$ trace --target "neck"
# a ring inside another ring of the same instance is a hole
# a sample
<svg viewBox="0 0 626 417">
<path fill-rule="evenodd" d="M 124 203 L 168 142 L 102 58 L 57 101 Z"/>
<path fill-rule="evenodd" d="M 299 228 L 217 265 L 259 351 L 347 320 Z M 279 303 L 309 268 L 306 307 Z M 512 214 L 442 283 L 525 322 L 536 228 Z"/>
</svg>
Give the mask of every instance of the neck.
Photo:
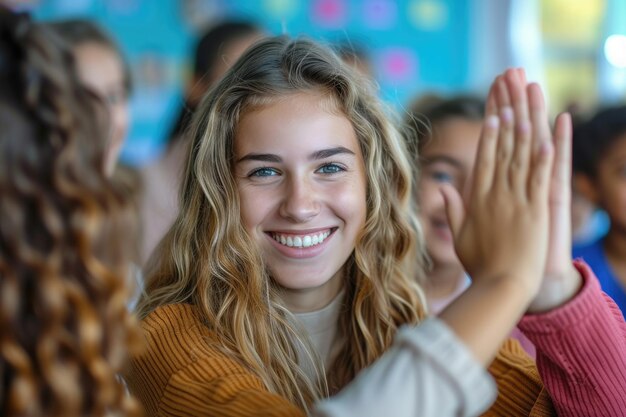
<svg viewBox="0 0 626 417">
<path fill-rule="evenodd" d="M 434 264 L 432 269 L 428 274 L 424 287 L 427 299 L 436 300 L 446 298 L 453 294 L 465 279 L 465 273 L 461 265 L 440 265 Z"/>
<path fill-rule="evenodd" d="M 293 313 L 305 313 L 319 310 L 327 306 L 339 293 L 343 285 L 342 272 L 340 271 L 333 276 L 330 280 L 318 287 L 300 289 L 282 288 L 281 297 L 289 311 Z"/>
</svg>

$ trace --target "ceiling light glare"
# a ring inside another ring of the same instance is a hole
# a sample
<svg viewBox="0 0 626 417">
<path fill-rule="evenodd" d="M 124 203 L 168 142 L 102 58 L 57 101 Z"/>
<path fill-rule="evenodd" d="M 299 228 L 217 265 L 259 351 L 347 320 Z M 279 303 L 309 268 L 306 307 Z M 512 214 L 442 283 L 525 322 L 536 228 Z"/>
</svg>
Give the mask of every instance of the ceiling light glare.
<svg viewBox="0 0 626 417">
<path fill-rule="evenodd" d="M 610 64 L 618 68 L 626 68 L 626 36 L 614 34 L 608 37 L 605 42 L 604 47 L 604 53 L 607 60 Z"/>
</svg>

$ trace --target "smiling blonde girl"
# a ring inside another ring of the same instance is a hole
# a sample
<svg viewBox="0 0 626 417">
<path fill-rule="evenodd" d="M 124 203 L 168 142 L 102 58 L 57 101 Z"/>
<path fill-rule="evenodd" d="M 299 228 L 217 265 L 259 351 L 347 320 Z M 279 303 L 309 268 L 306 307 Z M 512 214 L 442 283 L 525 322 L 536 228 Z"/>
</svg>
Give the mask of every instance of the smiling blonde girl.
<svg viewBox="0 0 626 417">
<path fill-rule="evenodd" d="M 505 338 L 529 306 L 539 315 L 530 319 L 541 334 L 544 322 L 563 333 L 535 338 L 544 353 L 538 363 L 558 410 L 584 416 L 582 405 L 595 403 L 603 413 L 624 399 L 604 402 L 615 387 L 571 395 L 580 378 L 612 378 L 626 370 L 623 320 L 612 314 L 612 302 L 601 297 L 590 270 L 572 267 L 571 258 L 559 256 L 563 240 L 569 254 L 568 230 L 551 224 L 549 198 L 562 195 L 567 178 L 568 116 L 558 118 L 554 146 L 539 88 L 522 80 L 519 73 L 511 70 L 493 84 L 474 182 L 474 190 L 466 215 L 455 189 L 442 188 L 460 260 L 474 279 L 473 285 L 437 318 L 425 317 L 423 294 L 414 277 L 421 275 L 423 242 L 412 204 L 411 166 L 403 138 L 366 80 L 354 76 L 335 55 L 312 41 L 279 37 L 263 40 L 250 49 L 204 99 L 193 120 L 192 141 L 181 192 L 181 213 L 153 256 L 140 311 L 149 351 L 134 360 L 127 376 L 130 389 L 143 401 L 149 415 L 228 416 L 360 415 L 429 416 L 478 415 L 495 400 L 495 385 L 483 368 L 493 360 Z M 555 411 L 534 365 L 516 361 L 511 347 L 495 360 L 508 371 L 509 385 L 503 385 L 505 407 L 515 415 L 553 415 Z M 590 343 L 575 344 L 590 327 L 570 325 L 567 319 L 590 307 L 596 305 L 590 325 L 604 329 L 602 354 L 616 358 L 611 368 L 599 366 L 591 373 L 577 359 L 590 351 Z M 574 348 L 566 354 L 557 354 L 564 340 Z M 512 380 L 525 382 L 525 389 L 518 392 Z M 559 373 L 565 364 L 571 372 Z"/>
</svg>

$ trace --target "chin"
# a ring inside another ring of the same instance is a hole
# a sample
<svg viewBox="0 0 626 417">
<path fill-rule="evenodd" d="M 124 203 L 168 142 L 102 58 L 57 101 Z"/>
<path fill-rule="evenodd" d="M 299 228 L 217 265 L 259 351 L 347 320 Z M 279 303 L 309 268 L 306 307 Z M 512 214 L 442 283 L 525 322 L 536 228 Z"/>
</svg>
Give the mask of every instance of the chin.
<svg viewBox="0 0 626 417">
<path fill-rule="evenodd" d="M 434 267 L 443 267 L 460 266 L 460 262 L 453 249 L 451 250 L 432 250 L 428 249 L 428 254 L 431 260 Z"/>
<path fill-rule="evenodd" d="M 304 291 L 311 290 L 322 287 L 330 281 L 328 280 L 321 280 L 313 278 L 308 279 L 296 280 L 292 279 L 286 280 L 278 279 L 274 279 L 277 284 L 282 287 L 289 290 L 294 291 Z"/>
<path fill-rule="evenodd" d="M 288 290 L 295 291 L 303 291 L 301 292 L 313 291 L 326 288 L 334 287 L 334 283 L 339 276 L 329 271 L 320 270 L 300 269 L 299 270 L 295 269 L 284 270 L 277 274 L 272 274 L 274 281 L 280 286 Z"/>
</svg>

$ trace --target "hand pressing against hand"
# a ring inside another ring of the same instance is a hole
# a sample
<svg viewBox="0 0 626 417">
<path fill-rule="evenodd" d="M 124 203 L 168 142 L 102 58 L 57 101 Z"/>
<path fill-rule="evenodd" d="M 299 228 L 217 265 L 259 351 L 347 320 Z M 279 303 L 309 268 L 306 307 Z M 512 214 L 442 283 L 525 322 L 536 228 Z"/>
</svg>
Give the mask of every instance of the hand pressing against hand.
<svg viewBox="0 0 626 417">
<path fill-rule="evenodd" d="M 451 186 L 443 186 L 442 190 L 458 256 L 473 280 L 472 286 L 440 315 L 470 347 L 478 357 L 488 363 L 542 286 L 550 239 L 550 189 L 553 170 L 553 145 L 549 134 L 545 135 L 539 122 L 547 119 L 540 88 L 535 84 L 527 85 L 518 70 L 509 70 L 493 82 L 487 101 L 487 113 L 481 137 L 466 208 L 456 190 Z"/>
<path fill-rule="evenodd" d="M 533 84 L 527 86 L 517 75 L 517 70 L 509 70 L 494 82 L 487 101 L 487 114 L 479 147 L 466 209 L 462 204 L 460 196 L 452 186 L 444 186 L 442 191 L 446 200 L 449 220 L 459 258 L 475 283 L 505 280 L 510 281 L 533 297 L 538 291 L 546 264 L 549 233 L 549 197 L 553 147 L 549 136 L 539 135 L 535 120 L 545 110 L 537 96 L 542 96 L 539 87 Z M 512 95 L 517 100 L 509 100 Z"/>
<path fill-rule="evenodd" d="M 549 207 L 550 213 L 548 246 L 546 264 L 540 289 L 529 307 L 529 312 L 543 312 L 559 306 L 571 299 L 578 291 L 582 282 L 580 275 L 573 266 L 571 254 L 571 143 L 572 137 L 571 118 L 566 112 L 557 117 L 553 133 L 550 129 L 544 101 L 538 86 L 533 84 L 528 86 L 529 115 L 533 129 L 533 148 L 549 141 L 554 144 L 555 154 L 550 181 Z M 494 96 L 496 100 L 487 109 L 487 114 L 494 114 L 499 107 L 513 105 L 515 109 L 523 109 L 526 98 L 514 85 L 518 83 L 526 84 L 525 72 L 520 69 L 507 72 L 503 77 L 507 87 Z M 514 102 L 521 105 L 514 106 Z"/>
</svg>

